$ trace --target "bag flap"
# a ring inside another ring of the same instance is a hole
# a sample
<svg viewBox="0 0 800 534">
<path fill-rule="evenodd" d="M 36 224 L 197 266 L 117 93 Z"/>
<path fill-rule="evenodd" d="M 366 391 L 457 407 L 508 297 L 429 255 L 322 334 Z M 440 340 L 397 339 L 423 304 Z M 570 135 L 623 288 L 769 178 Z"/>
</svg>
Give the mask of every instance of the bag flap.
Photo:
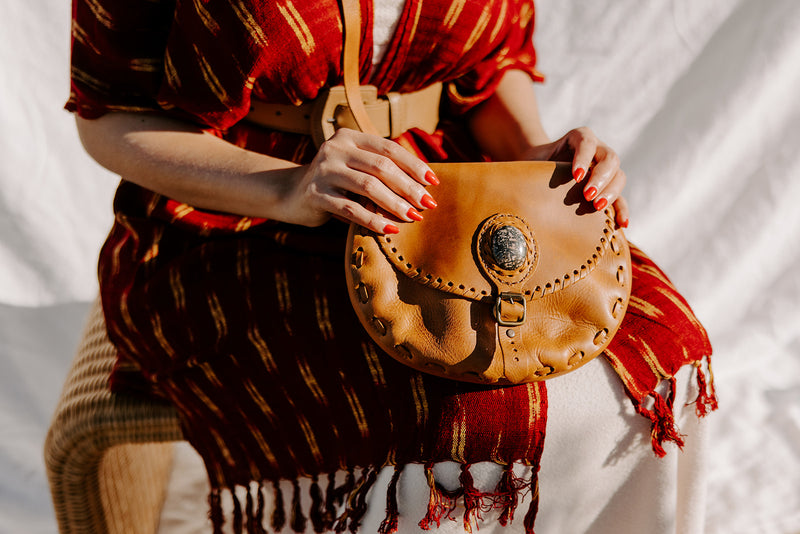
<svg viewBox="0 0 800 534">
<path fill-rule="evenodd" d="M 494 163 L 450 163 L 430 165 L 442 184 L 431 190 L 439 207 L 424 211 L 424 221 L 400 224 L 400 234 L 377 236 L 381 249 L 397 270 L 422 284 L 462 296 L 478 300 L 492 295 L 494 291 L 511 291 L 525 295 L 529 299 L 537 298 L 577 282 L 591 271 L 609 246 L 613 246 L 614 218 L 612 209 L 597 211 L 583 196 L 583 185 L 572 180 L 570 164 L 549 162 L 498 162 Z M 511 260 L 522 260 L 522 266 L 505 264 L 492 257 L 492 238 L 495 245 L 494 256 L 503 256 L 511 242 Z M 496 231 L 505 226 L 517 227 L 510 232 Z M 522 238 L 526 244 L 519 247 Z"/>
</svg>

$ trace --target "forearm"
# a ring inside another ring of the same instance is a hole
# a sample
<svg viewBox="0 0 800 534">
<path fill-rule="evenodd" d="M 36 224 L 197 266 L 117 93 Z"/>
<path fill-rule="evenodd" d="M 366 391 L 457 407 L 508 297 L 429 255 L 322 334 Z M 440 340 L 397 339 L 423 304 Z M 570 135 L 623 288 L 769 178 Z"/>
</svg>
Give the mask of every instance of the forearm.
<svg viewBox="0 0 800 534">
<path fill-rule="evenodd" d="M 76 119 L 79 133 L 86 150 L 97 162 L 126 179 L 151 190 L 199 208 L 280 220 L 290 220 L 290 215 L 283 213 L 283 198 L 287 193 L 296 164 L 242 149 L 187 123 L 162 116 L 124 113 L 112 113 L 95 120 Z"/>
<path fill-rule="evenodd" d="M 533 147 L 547 143 L 549 139 L 542 127 L 532 80 L 525 72 L 512 70 L 505 74 L 494 95 L 471 112 L 469 119 L 469 125 L 474 138 L 485 153 L 495 160 L 516 160 L 527 159 L 527 155 Z"/>
</svg>

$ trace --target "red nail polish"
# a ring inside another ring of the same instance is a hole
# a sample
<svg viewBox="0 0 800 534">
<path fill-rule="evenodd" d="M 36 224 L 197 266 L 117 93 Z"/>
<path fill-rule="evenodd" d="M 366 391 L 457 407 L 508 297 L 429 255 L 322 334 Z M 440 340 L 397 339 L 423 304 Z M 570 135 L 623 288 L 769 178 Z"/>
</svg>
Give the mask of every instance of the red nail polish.
<svg viewBox="0 0 800 534">
<path fill-rule="evenodd" d="M 407 217 L 415 221 L 422 221 L 423 217 L 415 208 L 411 207 L 408 211 L 407 213 Z"/>
<path fill-rule="evenodd" d="M 580 182 L 583 178 L 585 174 L 585 170 L 584 169 L 579 167 L 573 171 L 573 176 L 576 182 Z"/>
<path fill-rule="evenodd" d="M 627 220 L 626 218 L 621 224 L 622 227 L 624 228 L 628 228 L 629 222 L 628 218 Z"/>
<path fill-rule="evenodd" d="M 399 233 L 399 231 L 398 227 L 392 224 L 387 224 L 384 228 L 383 233 L 386 234 L 395 234 Z"/>
<path fill-rule="evenodd" d="M 426 208 L 433 209 L 431 208 L 436 208 L 438 205 L 434 199 L 428 194 L 426 194 L 420 199 L 420 204 Z"/>
<path fill-rule="evenodd" d="M 606 198 L 599 198 L 594 204 L 594 205 L 597 210 L 601 210 L 605 208 L 607 206 L 608 202 Z"/>
<path fill-rule="evenodd" d="M 428 170 L 425 176 L 425 180 L 430 184 L 435 186 L 440 184 L 439 180 L 432 171 Z"/>
<path fill-rule="evenodd" d="M 596 197 L 598 192 L 596 188 L 594 187 L 590 187 L 584 192 L 586 200 L 591 201 Z"/>
</svg>

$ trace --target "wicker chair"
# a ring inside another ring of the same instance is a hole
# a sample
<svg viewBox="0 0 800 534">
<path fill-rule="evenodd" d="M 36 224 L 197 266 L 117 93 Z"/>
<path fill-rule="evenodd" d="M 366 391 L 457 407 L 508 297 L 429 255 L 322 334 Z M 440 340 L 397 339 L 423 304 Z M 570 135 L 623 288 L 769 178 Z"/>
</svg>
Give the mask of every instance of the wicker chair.
<svg viewBox="0 0 800 534">
<path fill-rule="evenodd" d="M 172 442 L 183 439 L 175 410 L 166 405 L 111 393 L 108 387 L 108 379 L 114 360 L 114 349 L 107 337 L 99 301 L 93 304 L 74 362 L 70 370 L 45 443 L 46 467 L 60 534 L 86 533 L 90 534 L 123 533 L 129 534 L 154 533 L 157 529 L 172 462 Z"/>
</svg>

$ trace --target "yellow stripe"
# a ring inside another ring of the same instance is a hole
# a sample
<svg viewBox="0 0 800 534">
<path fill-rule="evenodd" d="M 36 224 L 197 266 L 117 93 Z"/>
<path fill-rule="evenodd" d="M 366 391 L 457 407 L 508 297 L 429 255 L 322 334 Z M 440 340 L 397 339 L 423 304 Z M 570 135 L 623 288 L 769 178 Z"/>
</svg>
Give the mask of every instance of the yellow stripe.
<svg viewBox="0 0 800 534">
<path fill-rule="evenodd" d="M 226 319 L 216 294 L 212 292 L 206 297 L 210 312 L 214 320 L 217 331 L 217 342 L 227 335 L 228 329 Z"/>
<path fill-rule="evenodd" d="M 253 401 L 255 402 L 260 410 L 270 421 L 273 426 L 279 426 L 279 421 L 276 415 L 269 405 L 260 393 L 260 392 L 249 377 L 243 377 L 242 379 L 243 385 Z"/>
<path fill-rule="evenodd" d="M 163 333 L 160 317 L 156 312 L 151 317 L 151 324 L 153 333 L 162 349 L 166 352 L 171 359 L 175 359 L 176 353 L 169 343 Z"/>
<path fill-rule="evenodd" d="M 288 276 L 284 270 L 275 270 L 275 280 L 279 307 L 280 311 L 286 314 L 291 313 L 291 301 L 288 280 Z"/>
<path fill-rule="evenodd" d="M 159 228 L 154 236 L 153 241 L 150 247 L 142 259 L 142 263 L 146 263 L 154 259 L 158 256 L 159 252 L 159 243 L 163 236 L 164 230 L 163 228 Z"/>
<path fill-rule="evenodd" d="M 452 434 L 452 442 L 451 453 L 454 460 L 461 463 L 465 462 L 464 457 L 466 441 L 466 418 L 465 413 L 462 407 L 460 398 L 457 398 L 457 407 L 459 415 L 458 419 L 453 423 Z"/>
<path fill-rule="evenodd" d="M 179 270 L 176 268 L 171 268 L 169 271 L 169 281 L 177 311 L 185 312 L 186 308 L 186 297 L 185 290 L 182 283 Z"/>
<path fill-rule="evenodd" d="M 134 58 L 129 61 L 129 68 L 134 71 L 154 73 L 162 71 L 163 58 L 154 57 L 156 58 Z"/>
<path fill-rule="evenodd" d="M 490 20 L 490 11 L 488 6 L 484 6 L 480 16 L 473 30 L 465 44 L 462 50 L 462 54 L 465 53 L 471 49 L 483 34 Z"/>
<path fill-rule="evenodd" d="M 172 220 L 173 223 L 185 217 L 194 211 L 193 207 L 186 204 L 181 204 L 176 207 Z"/>
<path fill-rule="evenodd" d="M 419 24 L 420 17 L 422 10 L 424 2 L 423 0 L 420 0 L 417 5 L 417 10 L 414 15 L 414 19 L 409 33 L 408 42 L 411 42 L 414 38 L 417 29 Z"/>
<path fill-rule="evenodd" d="M 164 67 L 165 77 L 169 86 L 175 89 L 180 89 L 181 85 L 181 82 L 176 69 L 172 61 L 171 56 L 168 50 L 165 54 L 164 63 Z"/>
<path fill-rule="evenodd" d="M 508 0 L 501 0 L 501 7 L 500 12 L 497 18 L 496 23 L 491 33 L 489 41 L 490 43 L 494 41 L 506 21 L 506 17 L 508 8 Z"/>
<path fill-rule="evenodd" d="M 101 51 L 92 43 L 89 36 L 85 30 L 77 24 L 77 23 L 74 19 L 71 28 L 71 34 L 74 39 L 83 45 L 91 49 L 94 54 L 100 55 Z"/>
<path fill-rule="evenodd" d="M 318 327 L 325 341 L 331 341 L 334 337 L 334 333 L 330 318 L 329 308 L 327 299 L 327 295 L 323 292 L 322 294 L 315 292 L 315 310 Z"/>
<path fill-rule="evenodd" d="M 104 82 L 90 75 L 84 71 L 72 65 L 71 70 L 71 78 L 75 81 L 89 87 L 94 90 L 108 95 L 111 91 L 110 86 Z"/>
<path fill-rule="evenodd" d="M 272 452 L 259 428 L 252 426 L 248 426 L 248 430 L 258 443 L 261 450 L 268 461 L 274 465 L 277 463 L 277 459 Z M 251 470 L 256 471 L 258 470 L 250 468 Z"/>
<path fill-rule="evenodd" d="M 221 103 L 230 107 L 232 104 L 230 99 L 221 82 L 214 72 L 212 67 L 207 61 L 197 46 L 193 45 L 194 52 L 202 73 L 205 82 L 207 86 Z"/>
<path fill-rule="evenodd" d="M 266 343 L 262 337 L 255 323 L 251 323 L 248 328 L 247 336 L 249 341 L 257 350 L 267 370 L 272 373 L 277 372 L 277 366 Z"/>
<path fill-rule="evenodd" d="M 663 315 L 663 312 L 655 306 L 641 298 L 632 295 L 630 296 L 629 305 L 634 308 L 651 317 L 658 317 Z"/>
<path fill-rule="evenodd" d="M 382 367 L 380 363 L 378 355 L 371 343 L 362 343 L 362 352 L 368 364 L 374 383 L 379 384 L 385 387 L 387 383 L 386 382 Z"/>
<path fill-rule="evenodd" d="M 215 415 L 217 417 L 224 420 L 224 415 L 217 405 L 200 389 L 198 385 L 191 381 L 187 381 L 188 386 L 201 402 L 203 406 L 208 407 Z M 209 429 L 212 429 L 211 425 L 209 425 Z"/>
<path fill-rule="evenodd" d="M 634 336 L 628 335 L 629 338 L 632 342 L 637 343 L 642 346 L 641 354 L 653 373 L 653 374 L 662 378 L 671 378 L 671 376 L 660 364 L 655 354 L 649 346 L 643 339 L 635 338 Z"/>
<path fill-rule="evenodd" d="M 415 405 L 417 425 L 420 426 L 427 424 L 428 418 L 428 406 L 427 399 L 425 394 L 424 385 L 422 378 L 419 374 L 414 374 L 411 378 L 412 393 Z"/>
<path fill-rule="evenodd" d="M 245 6 L 242 0 L 237 0 L 236 2 L 232 2 L 231 6 L 239 19 L 245 27 L 258 46 L 262 47 L 266 47 L 268 43 L 267 39 L 262 29 Z"/>
<path fill-rule="evenodd" d="M 637 395 L 641 395 L 643 393 L 639 389 L 635 387 L 636 383 L 633 377 L 625 367 L 617 356 L 607 348 L 606 348 L 604 352 L 615 371 L 624 383 L 627 389 Z"/>
<path fill-rule="evenodd" d="M 98 21 L 109 29 L 113 29 L 114 24 L 113 19 L 109 12 L 102 6 L 98 0 L 86 0 L 86 4 L 95 16 Z"/>
<path fill-rule="evenodd" d="M 704 329 L 691 310 L 672 292 L 664 288 L 657 288 L 658 292 L 665 296 L 669 300 L 687 317 L 693 325 L 699 329 Z"/>
<path fill-rule="evenodd" d="M 223 389 L 223 384 L 219 379 L 211 366 L 210 362 L 204 362 L 198 366 L 203 372 L 208 380 L 212 385 L 218 389 Z"/>
<path fill-rule="evenodd" d="M 298 414 L 298 420 L 305 436 L 308 447 L 318 465 L 321 465 L 323 461 L 321 451 L 315 436 L 307 419 L 302 414 Z"/>
<path fill-rule="evenodd" d="M 205 8 L 200 0 L 193 0 L 193 3 L 195 10 L 198 14 L 204 25 L 211 33 L 216 35 L 219 32 L 220 28 L 216 22 L 213 17 Z"/>
<path fill-rule="evenodd" d="M 353 415 L 356 421 L 359 431 L 363 438 L 367 438 L 369 435 L 369 431 L 363 409 L 355 393 L 349 385 L 342 387 L 347 397 Z"/>
<path fill-rule="evenodd" d="M 210 427 L 209 429 L 219 449 L 222 453 L 225 459 L 226 463 L 230 466 L 234 466 L 235 463 L 229 450 L 225 444 L 223 440 L 217 431 Z"/>
<path fill-rule="evenodd" d="M 297 361 L 297 364 L 305 383 L 314 396 L 317 402 L 322 406 L 327 406 L 328 402 L 306 359 L 302 358 Z"/>
<path fill-rule="evenodd" d="M 238 222 L 235 231 L 238 232 L 242 232 L 248 230 L 252 225 L 253 220 L 249 217 L 242 217 Z"/>
<path fill-rule="evenodd" d="M 462 12 L 467 0 L 457 0 L 452 2 L 443 20 L 443 26 L 444 30 L 451 30 L 456 23 L 458 18 Z"/>
<path fill-rule="evenodd" d="M 287 0 L 285 6 L 278 5 L 279 10 L 295 34 L 305 54 L 309 56 L 314 52 L 315 46 L 315 41 L 307 25 L 291 1 Z"/>
</svg>

